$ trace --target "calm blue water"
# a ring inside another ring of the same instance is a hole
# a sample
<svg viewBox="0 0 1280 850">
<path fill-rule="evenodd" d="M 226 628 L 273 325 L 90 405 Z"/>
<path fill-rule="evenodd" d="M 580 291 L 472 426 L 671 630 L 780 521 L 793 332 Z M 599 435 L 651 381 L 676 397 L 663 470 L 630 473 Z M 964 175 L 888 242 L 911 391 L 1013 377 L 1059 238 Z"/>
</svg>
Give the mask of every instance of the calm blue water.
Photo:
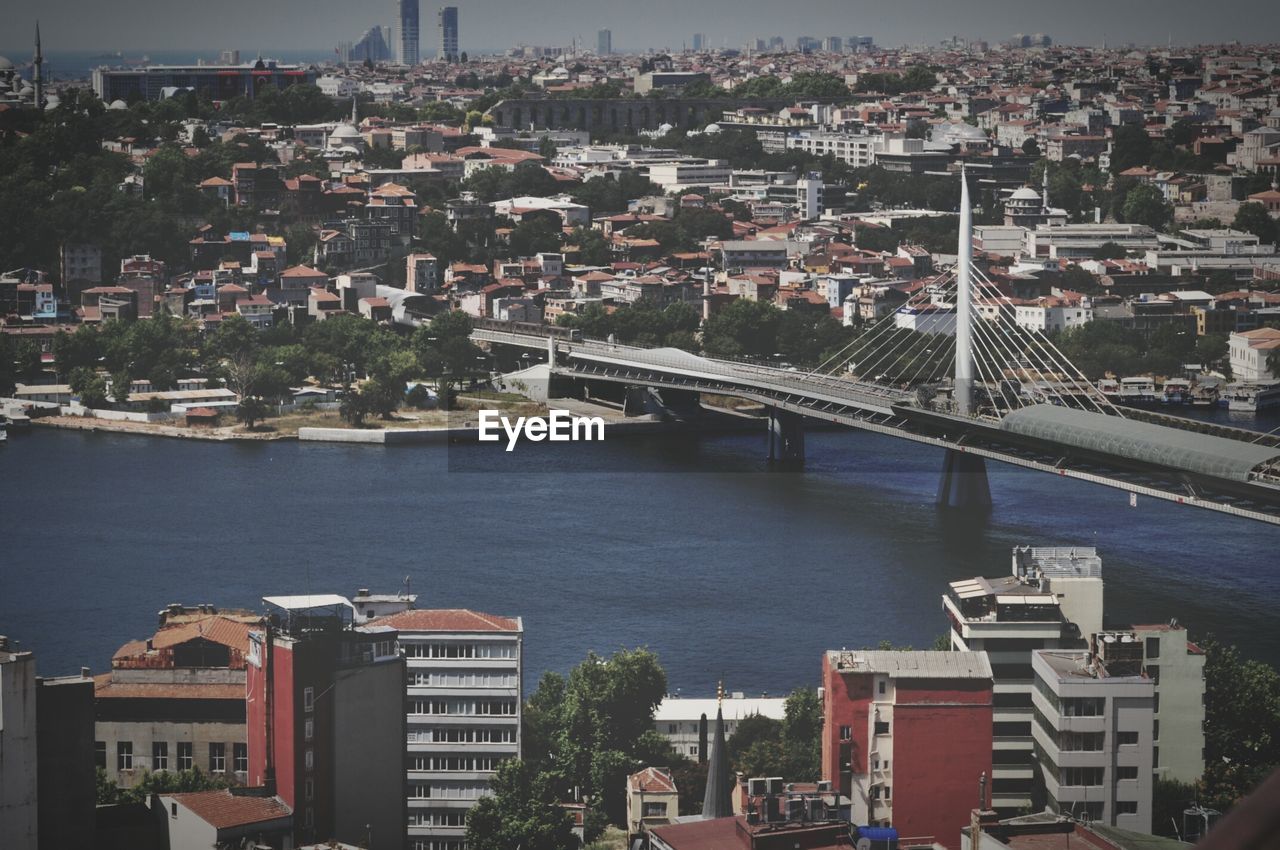
<svg viewBox="0 0 1280 850">
<path fill-rule="evenodd" d="M 732 690 L 775 693 L 817 681 L 823 649 L 873 645 L 883 639 L 925 647 L 946 628 L 938 599 L 949 580 L 1006 573 L 1013 544 L 1096 545 L 1103 555 L 1109 620 L 1117 624 L 1180 619 L 1196 636 L 1212 630 L 1256 657 L 1280 663 L 1280 629 L 1275 629 L 1275 600 L 1280 597 L 1280 533 L 1268 526 L 1143 499 L 1132 509 L 1125 493 L 993 464 L 989 468 L 996 510 L 989 524 L 946 521 L 932 505 L 941 453 L 903 441 L 857 432 L 810 433 L 805 473 L 766 472 L 763 436 L 612 438 L 602 444 L 526 444 L 510 455 L 489 446 L 385 448 L 289 443 L 238 445 L 36 430 L 0 448 L 0 630 L 36 652 L 44 675 L 105 666 L 120 643 L 151 634 L 158 610 L 171 601 L 257 608 L 262 595 L 313 592 L 394 591 L 408 574 L 422 607 L 468 607 L 525 618 L 528 685 L 545 669 L 566 670 L 586 653 L 646 644 L 659 653 L 675 690 L 710 694 L 720 676 Z M 462 465 L 491 471 L 455 472 Z"/>
</svg>

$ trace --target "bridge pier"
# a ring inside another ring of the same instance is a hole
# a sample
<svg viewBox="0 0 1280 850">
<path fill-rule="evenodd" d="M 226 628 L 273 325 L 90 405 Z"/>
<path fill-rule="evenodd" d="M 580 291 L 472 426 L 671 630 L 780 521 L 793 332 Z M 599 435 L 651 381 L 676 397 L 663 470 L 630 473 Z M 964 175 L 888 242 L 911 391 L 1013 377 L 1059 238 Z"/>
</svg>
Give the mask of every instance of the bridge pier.
<svg viewBox="0 0 1280 850">
<path fill-rule="evenodd" d="M 805 437 L 802 416 L 775 408 L 769 408 L 769 463 L 777 462 L 793 465 L 803 465 L 805 458 Z"/>
<path fill-rule="evenodd" d="M 946 449 L 944 463 L 937 491 L 936 501 L 937 507 L 987 512 L 991 511 L 992 503 L 984 457 L 953 449 Z"/>
</svg>

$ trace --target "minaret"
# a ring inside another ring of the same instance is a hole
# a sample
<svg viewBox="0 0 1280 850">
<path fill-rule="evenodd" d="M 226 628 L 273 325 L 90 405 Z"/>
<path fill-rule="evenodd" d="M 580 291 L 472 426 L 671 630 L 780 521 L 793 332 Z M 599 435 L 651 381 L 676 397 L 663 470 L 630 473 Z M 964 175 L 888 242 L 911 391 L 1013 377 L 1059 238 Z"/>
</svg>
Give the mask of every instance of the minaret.
<svg viewBox="0 0 1280 850">
<path fill-rule="evenodd" d="M 354 127 L 358 129 L 358 96 L 353 93 L 352 101 L 351 124 Z"/>
<path fill-rule="evenodd" d="M 35 52 L 33 60 L 33 72 L 34 104 L 37 109 L 43 108 L 43 91 L 42 68 L 43 61 L 39 23 L 37 19 L 35 37 Z"/>
<path fill-rule="evenodd" d="M 958 247 L 955 350 L 954 397 L 958 414 L 969 415 L 971 411 L 971 395 L 973 379 L 973 367 L 971 343 L 972 319 L 972 290 L 971 267 L 972 243 L 972 212 L 966 174 L 962 164 L 961 175 L 962 188 L 961 193 Z"/>
<path fill-rule="evenodd" d="M 718 699 L 717 712 L 708 760 L 708 771 L 702 811 L 703 819 L 730 817 L 733 813 L 731 781 L 724 730 L 722 703 L 724 695 L 723 683 L 719 683 L 717 693 Z"/>
</svg>

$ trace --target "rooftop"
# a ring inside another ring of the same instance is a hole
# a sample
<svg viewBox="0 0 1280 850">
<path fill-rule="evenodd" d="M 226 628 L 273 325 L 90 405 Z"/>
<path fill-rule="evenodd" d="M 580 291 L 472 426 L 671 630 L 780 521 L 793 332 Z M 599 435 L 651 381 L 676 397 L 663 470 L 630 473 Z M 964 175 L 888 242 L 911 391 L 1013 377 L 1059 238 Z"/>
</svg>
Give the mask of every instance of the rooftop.
<svg viewBox="0 0 1280 850">
<path fill-rule="evenodd" d="M 290 818 L 293 811 L 278 797 L 258 796 L 224 790 L 217 790 L 167 795 L 162 796 L 177 803 L 217 829 L 225 829 Z"/>
<path fill-rule="evenodd" d="M 413 609 L 378 618 L 375 623 L 390 626 L 405 632 L 523 632 L 520 618 L 510 618 L 464 609 L 444 609 L 428 610 Z"/>
<path fill-rule="evenodd" d="M 827 653 L 828 660 L 835 669 L 843 673 L 883 673 L 896 678 L 927 678 L 950 679 L 962 678 L 989 679 L 993 676 L 986 653 L 974 653 L 943 651 L 832 650 Z"/>
</svg>

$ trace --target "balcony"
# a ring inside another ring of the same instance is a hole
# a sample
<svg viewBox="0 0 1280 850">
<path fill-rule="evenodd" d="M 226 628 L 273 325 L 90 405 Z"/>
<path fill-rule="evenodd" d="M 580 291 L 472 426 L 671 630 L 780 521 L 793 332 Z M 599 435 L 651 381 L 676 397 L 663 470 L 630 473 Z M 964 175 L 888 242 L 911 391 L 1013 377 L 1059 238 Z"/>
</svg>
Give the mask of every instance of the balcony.
<svg viewBox="0 0 1280 850">
<path fill-rule="evenodd" d="M 995 736 L 993 739 L 993 749 L 998 750 L 1027 750 L 1031 748 L 1033 743 L 1033 736 Z"/>
</svg>

